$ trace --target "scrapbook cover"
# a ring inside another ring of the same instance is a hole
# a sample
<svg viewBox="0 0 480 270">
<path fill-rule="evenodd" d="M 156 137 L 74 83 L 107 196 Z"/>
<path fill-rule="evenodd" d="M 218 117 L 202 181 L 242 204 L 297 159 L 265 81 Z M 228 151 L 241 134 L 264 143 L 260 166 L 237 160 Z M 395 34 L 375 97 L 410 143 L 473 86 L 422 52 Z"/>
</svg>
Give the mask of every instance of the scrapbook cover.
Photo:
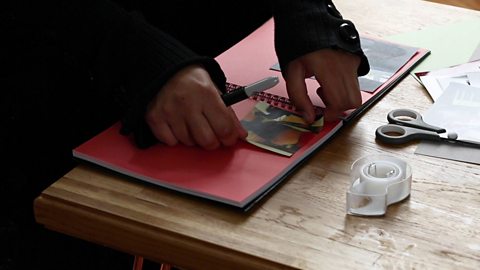
<svg viewBox="0 0 480 270">
<path fill-rule="evenodd" d="M 427 50 L 409 48 L 411 55 L 394 71 L 387 74 L 378 69 L 373 69 L 376 73 L 367 78 L 377 84 L 373 89 L 362 91 L 363 105 L 359 108 L 346 113 L 345 118 L 330 122 L 323 122 L 321 116 L 313 129 L 303 126 L 292 112 L 286 93 L 284 80 L 261 96 L 240 102 L 232 106 L 238 117 L 249 132 L 249 139 L 238 143 L 234 147 L 222 148 L 212 151 L 180 145 L 172 147 L 159 144 L 144 150 L 136 148 L 132 140 L 119 134 L 120 123 L 118 123 L 73 150 L 73 155 L 77 158 L 93 163 L 131 177 L 170 189 L 234 206 L 245 210 L 249 208 L 283 180 L 308 157 L 340 129 L 344 123 L 350 121 L 386 92 L 397 82 L 406 75 L 415 64 L 428 54 Z M 279 71 L 270 68 L 277 62 L 273 42 L 273 20 L 270 20 L 243 40 L 216 58 L 224 70 L 229 82 L 238 85 L 247 85 L 268 76 L 280 76 Z M 307 79 L 307 87 L 313 103 L 320 109 L 324 104 L 316 94 L 317 81 Z M 371 49 L 364 46 L 366 53 L 376 53 L 379 43 L 400 49 L 405 47 L 381 41 L 373 40 Z M 270 131 L 262 134 L 262 128 Z M 379 55 L 378 61 L 383 61 Z M 375 82 L 380 78 L 381 83 Z"/>
</svg>

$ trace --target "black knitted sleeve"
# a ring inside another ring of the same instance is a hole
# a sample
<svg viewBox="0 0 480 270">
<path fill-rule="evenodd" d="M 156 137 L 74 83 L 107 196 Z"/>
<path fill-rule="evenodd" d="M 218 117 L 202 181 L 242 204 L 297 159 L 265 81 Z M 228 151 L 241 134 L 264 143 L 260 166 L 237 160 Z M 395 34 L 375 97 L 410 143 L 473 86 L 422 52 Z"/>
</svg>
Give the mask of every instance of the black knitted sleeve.
<svg viewBox="0 0 480 270">
<path fill-rule="evenodd" d="M 344 50 L 359 55 L 362 59 L 358 71 L 358 75 L 365 75 L 369 70 L 369 66 L 368 61 L 361 48 L 359 35 L 352 22 L 344 19 L 331 0 L 271 0 L 271 4 L 273 12 L 275 24 L 275 46 L 281 69 L 285 70 L 286 65 L 291 61 L 298 57 L 320 49 L 331 48 Z"/>
<path fill-rule="evenodd" d="M 92 77 L 101 91 L 106 91 L 108 95 L 120 102 L 124 111 L 124 116 L 122 120 L 122 133 L 126 135 L 133 134 L 135 141 L 139 147 L 147 147 L 156 142 L 145 121 L 144 116 L 147 105 L 169 78 L 185 66 L 192 64 L 199 64 L 204 66 L 219 89 L 224 91 L 226 79 L 218 63 L 212 58 L 198 55 L 167 34 L 147 23 L 140 14 L 126 11 L 114 3 L 107 0 L 48 0 L 46 1 L 26 1 L 39 7 L 43 12 L 31 14 L 50 24 L 53 29 L 62 36 L 66 53 L 70 53 L 85 63 L 91 71 Z"/>
</svg>

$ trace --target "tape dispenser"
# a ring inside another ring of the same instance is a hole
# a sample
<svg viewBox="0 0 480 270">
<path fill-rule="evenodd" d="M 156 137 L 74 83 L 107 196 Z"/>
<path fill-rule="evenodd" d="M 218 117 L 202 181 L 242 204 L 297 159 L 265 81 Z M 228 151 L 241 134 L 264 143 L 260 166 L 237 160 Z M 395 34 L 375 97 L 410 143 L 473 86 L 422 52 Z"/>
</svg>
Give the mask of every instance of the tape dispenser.
<svg viewBox="0 0 480 270">
<path fill-rule="evenodd" d="M 388 205 L 401 201 L 410 195 L 412 174 L 411 168 L 408 163 L 398 158 L 388 155 L 380 155 L 366 156 L 355 161 L 351 167 L 351 184 L 347 192 L 346 202 L 347 214 L 365 216 L 374 216 L 385 215 Z"/>
</svg>

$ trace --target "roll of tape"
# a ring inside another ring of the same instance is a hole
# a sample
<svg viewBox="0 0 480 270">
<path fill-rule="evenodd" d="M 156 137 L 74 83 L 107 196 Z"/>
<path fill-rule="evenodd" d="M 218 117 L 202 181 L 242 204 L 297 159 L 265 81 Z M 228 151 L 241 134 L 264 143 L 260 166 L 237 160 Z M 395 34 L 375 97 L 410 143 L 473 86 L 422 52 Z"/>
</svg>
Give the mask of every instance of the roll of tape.
<svg viewBox="0 0 480 270">
<path fill-rule="evenodd" d="M 411 168 L 408 163 L 398 158 L 388 155 L 373 155 L 365 157 L 359 159 L 352 164 L 351 171 L 351 184 L 347 191 L 347 214 L 367 216 L 372 216 L 385 215 L 388 205 L 398 202 L 410 196 L 412 173 Z"/>
</svg>

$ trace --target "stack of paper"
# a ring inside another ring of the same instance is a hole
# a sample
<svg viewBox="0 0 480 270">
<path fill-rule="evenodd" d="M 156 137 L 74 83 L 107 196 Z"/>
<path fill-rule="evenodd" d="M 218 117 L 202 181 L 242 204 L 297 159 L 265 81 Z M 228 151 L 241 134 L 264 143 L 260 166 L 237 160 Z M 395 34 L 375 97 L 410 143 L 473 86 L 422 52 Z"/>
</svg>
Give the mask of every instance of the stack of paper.
<svg viewBox="0 0 480 270">
<path fill-rule="evenodd" d="M 452 67 L 429 72 L 423 76 L 419 75 L 420 79 L 429 93 L 433 100 L 436 101 L 449 86 L 452 83 L 456 83 L 461 84 L 472 87 L 480 87 L 480 60 Z"/>
<path fill-rule="evenodd" d="M 480 104 L 480 61 L 476 61 L 452 67 L 429 72 L 423 76 L 419 76 L 425 87 L 434 101 L 434 103 L 424 116 L 424 119 L 426 123 L 444 128 L 449 132 L 455 132 L 458 136 L 458 140 L 463 140 L 480 142 Z M 480 148 L 465 147 L 446 145 L 439 146 L 435 144 L 423 142 L 417 149 L 416 153 L 457 160 L 480 164 Z"/>
</svg>

